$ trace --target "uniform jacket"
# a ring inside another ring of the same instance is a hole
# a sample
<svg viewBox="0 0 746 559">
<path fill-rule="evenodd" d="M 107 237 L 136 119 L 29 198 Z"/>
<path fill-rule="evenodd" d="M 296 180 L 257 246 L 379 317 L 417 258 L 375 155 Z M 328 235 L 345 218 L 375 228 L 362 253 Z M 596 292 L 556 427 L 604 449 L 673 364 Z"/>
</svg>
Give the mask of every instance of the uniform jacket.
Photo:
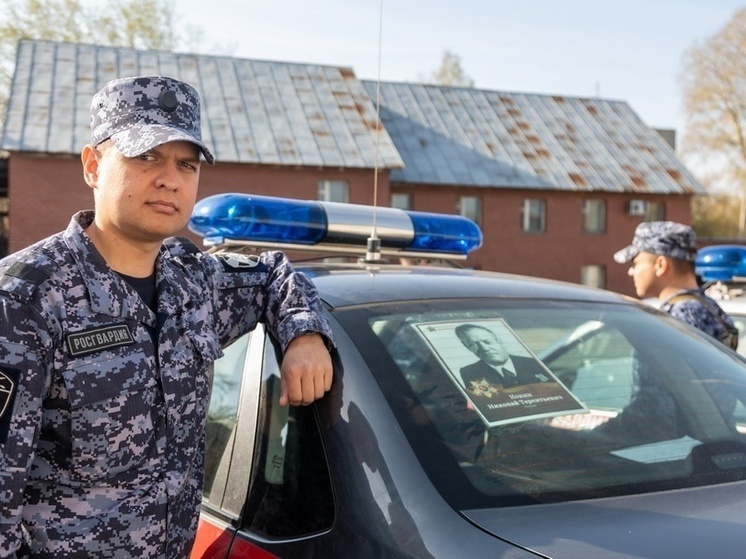
<svg viewBox="0 0 746 559">
<path fill-rule="evenodd" d="M 682 290 L 669 297 L 661 303 L 661 310 L 667 312 L 679 320 L 689 324 L 730 346 L 729 332 L 735 333 L 735 337 L 732 341 L 735 346 L 731 349 L 737 349 L 738 337 L 738 332 L 732 320 L 713 299 L 709 297 L 699 290 Z"/>
<path fill-rule="evenodd" d="M 93 221 L 93 212 L 79 212 L 64 231 L 0 261 L 0 529 L 0 557 L 42 557 L 136 557 L 185 559 L 194 538 L 201 495 L 204 455 L 204 428 L 212 378 L 212 363 L 231 342 L 263 321 L 285 348 L 294 337 L 306 331 L 320 331 L 330 342 L 331 334 L 314 287 L 304 275 L 296 273 L 279 251 L 255 257 L 206 254 L 187 241 L 172 239 L 165 241 L 156 262 L 157 313 L 153 313 L 126 282 L 110 269 L 83 230 Z"/>
</svg>

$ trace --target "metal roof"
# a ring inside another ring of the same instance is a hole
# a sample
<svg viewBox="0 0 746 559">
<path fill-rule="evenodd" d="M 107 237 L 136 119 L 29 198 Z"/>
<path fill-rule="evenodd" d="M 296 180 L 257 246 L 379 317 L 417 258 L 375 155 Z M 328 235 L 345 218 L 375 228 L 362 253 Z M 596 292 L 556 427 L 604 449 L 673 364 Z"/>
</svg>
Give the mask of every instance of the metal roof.
<svg viewBox="0 0 746 559">
<path fill-rule="evenodd" d="M 506 187 L 582 191 L 672 194 L 705 193 L 704 188 L 677 158 L 674 151 L 658 132 L 647 126 L 625 102 L 605 99 L 505 92 L 422 84 L 385 82 L 380 84 L 380 116 L 406 166 L 391 173 L 392 182 L 420 184 L 466 185 L 482 187 Z M 376 99 L 378 82 L 363 81 L 371 97 Z"/>
<path fill-rule="evenodd" d="M 385 128 L 376 135 L 377 82 L 358 80 L 351 68 L 44 41 L 24 40 L 20 42 L 0 150 L 76 154 L 89 140 L 89 100 L 108 80 L 127 75 L 166 74 L 193 84 L 202 95 L 203 137 L 219 161 L 266 165 L 349 168 L 374 168 L 376 163 L 390 170 L 393 183 L 585 191 L 670 194 L 704 194 L 704 188 L 683 165 L 661 135 L 643 123 L 625 101 L 495 91 L 421 84 L 381 82 L 380 87 L 380 118 Z"/>
<path fill-rule="evenodd" d="M 384 129 L 376 139 L 376 110 L 361 82 L 350 68 L 318 65 L 277 62 L 56 42 L 23 40 L 19 42 L 15 72 L 10 95 L 1 148 L 6 150 L 77 154 L 90 139 L 89 108 L 92 95 L 111 79 L 133 75 L 167 75 L 190 83 L 201 93 L 203 137 L 218 161 L 271 165 L 350 168 L 375 168 L 377 150 L 379 163 L 382 168 L 400 167 L 402 161 Z"/>
</svg>

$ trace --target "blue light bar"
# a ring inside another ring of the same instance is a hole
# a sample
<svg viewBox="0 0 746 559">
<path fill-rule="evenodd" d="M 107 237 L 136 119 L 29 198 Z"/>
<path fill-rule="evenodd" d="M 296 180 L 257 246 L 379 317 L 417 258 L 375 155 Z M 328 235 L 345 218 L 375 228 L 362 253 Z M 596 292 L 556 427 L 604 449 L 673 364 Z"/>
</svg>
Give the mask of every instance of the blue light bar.
<svg viewBox="0 0 746 559">
<path fill-rule="evenodd" d="M 465 255 L 481 246 L 483 238 L 480 228 L 471 220 L 461 216 L 400 210 L 393 208 L 377 208 L 362 205 L 300 200 L 235 193 L 209 196 L 196 204 L 189 222 L 189 229 L 207 239 L 217 239 L 311 245 L 324 243 L 365 246 L 367 239 L 373 235 L 373 226 L 382 246 L 406 251 Z"/>
<path fill-rule="evenodd" d="M 227 193 L 208 197 L 199 201 L 195 206 L 188 225 L 190 230 L 205 237 L 221 237 L 233 239 L 308 244 L 315 244 L 323 238 L 327 229 L 326 215 L 320 205 L 297 200 L 267 197 L 236 193 Z"/>
<path fill-rule="evenodd" d="M 482 233 L 476 223 L 462 216 L 430 213 L 413 211 L 407 211 L 413 225 L 415 234 L 414 239 L 409 248 L 414 250 L 461 253 L 465 254 L 481 246 L 482 242 Z"/>
<path fill-rule="evenodd" d="M 695 271 L 704 281 L 735 281 L 736 277 L 742 280 L 746 277 L 746 246 L 742 245 L 712 245 L 698 250 L 695 266 Z"/>
</svg>

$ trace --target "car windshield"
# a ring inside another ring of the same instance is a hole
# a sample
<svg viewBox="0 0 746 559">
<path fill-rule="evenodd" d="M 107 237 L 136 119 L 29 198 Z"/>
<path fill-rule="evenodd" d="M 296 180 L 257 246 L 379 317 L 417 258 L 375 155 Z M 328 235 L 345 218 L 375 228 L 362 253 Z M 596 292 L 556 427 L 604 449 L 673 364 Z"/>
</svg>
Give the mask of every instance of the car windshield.
<svg viewBox="0 0 746 559">
<path fill-rule="evenodd" d="M 726 482 L 746 477 L 746 361 L 703 334 L 656 311 L 635 305 L 531 299 L 456 299 L 445 301 L 410 302 L 334 311 L 378 381 L 422 465 L 443 496 L 456 508 L 464 509 L 562 501 Z"/>
</svg>

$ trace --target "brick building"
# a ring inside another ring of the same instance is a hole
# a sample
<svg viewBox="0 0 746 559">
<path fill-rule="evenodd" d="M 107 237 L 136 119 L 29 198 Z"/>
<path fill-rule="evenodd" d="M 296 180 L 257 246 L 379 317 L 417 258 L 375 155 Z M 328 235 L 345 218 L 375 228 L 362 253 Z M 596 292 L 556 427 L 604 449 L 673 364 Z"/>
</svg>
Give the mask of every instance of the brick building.
<svg viewBox="0 0 746 559">
<path fill-rule="evenodd" d="M 380 109 L 375 106 L 379 84 L 358 79 L 350 68 L 27 40 L 19 42 L 17 62 L 0 149 L 9 151 L 8 184 L 10 252 L 64 228 L 73 212 L 92 206 L 92 195 L 82 179 L 79 154 L 89 137 L 89 103 L 94 92 L 110 79 L 127 75 L 166 74 L 193 84 L 202 94 L 203 134 L 219 164 L 202 167 L 200 197 L 222 192 L 242 192 L 366 204 L 374 203 L 418 210 L 464 214 L 476 220 L 483 229 L 484 245 L 464 262 L 466 266 L 580 282 L 629 293 L 632 289 L 624 267 L 613 263 L 612 253 L 628 243 L 637 224 L 644 219 L 690 220 L 690 197 L 705 190 L 676 158 L 673 148 L 623 101 L 507 92 L 406 83 L 380 83 Z M 384 128 L 377 133 L 377 114 Z"/>
</svg>

